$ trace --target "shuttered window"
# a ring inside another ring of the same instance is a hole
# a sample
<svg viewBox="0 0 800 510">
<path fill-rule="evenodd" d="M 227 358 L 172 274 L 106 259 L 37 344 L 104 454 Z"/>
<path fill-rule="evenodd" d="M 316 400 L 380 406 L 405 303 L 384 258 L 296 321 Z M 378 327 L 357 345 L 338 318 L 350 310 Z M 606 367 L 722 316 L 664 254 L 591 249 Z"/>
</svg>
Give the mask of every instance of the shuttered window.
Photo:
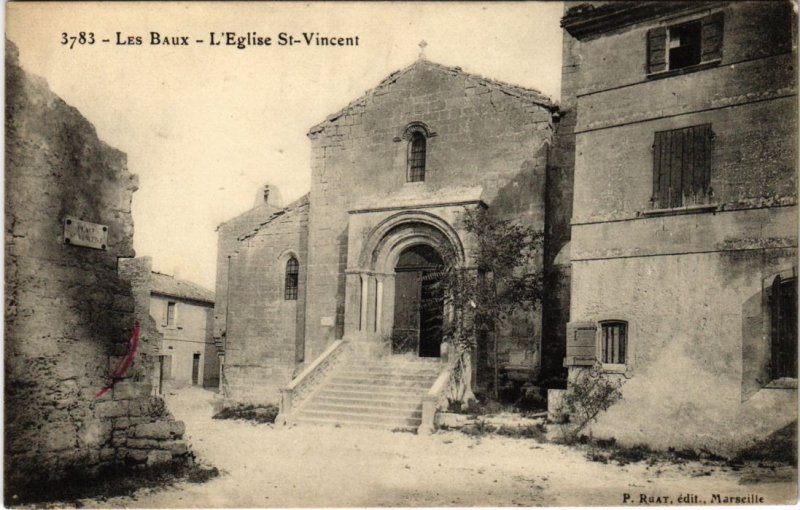
<svg viewBox="0 0 800 510">
<path fill-rule="evenodd" d="M 797 331 L 797 278 L 782 279 L 779 275 L 773 282 L 770 299 L 770 306 L 772 315 L 771 326 L 772 337 L 771 348 L 771 370 L 772 380 L 786 377 L 797 378 L 797 361 L 798 349 L 797 344 L 798 340 Z"/>
<path fill-rule="evenodd" d="M 647 70 L 648 74 L 687 68 L 703 63 L 721 60 L 722 56 L 722 50 L 724 19 L 723 13 L 719 12 L 696 21 L 664 27 L 657 27 L 648 31 L 647 40 Z"/>
<path fill-rule="evenodd" d="M 408 166 L 407 182 L 419 182 L 425 180 L 426 148 L 426 138 L 421 132 L 414 132 L 409 143 Z"/>
<path fill-rule="evenodd" d="M 166 316 L 166 326 L 175 326 L 176 310 L 176 303 L 171 301 L 167 303 Z"/>
<path fill-rule="evenodd" d="M 656 132 L 653 148 L 653 195 L 652 200 L 655 208 L 669 208 L 708 203 L 710 187 L 710 180 L 713 134 L 710 123 L 673 130 Z"/>
<path fill-rule="evenodd" d="M 284 300 L 298 300 L 299 263 L 296 258 L 292 257 L 287 261 L 286 267 Z"/>
<path fill-rule="evenodd" d="M 610 364 L 625 364 L 627 351 L 627 323 L 622 321 L 607 321 L 601 323 L 601 359 L 603 363 Z"/>
</svg>

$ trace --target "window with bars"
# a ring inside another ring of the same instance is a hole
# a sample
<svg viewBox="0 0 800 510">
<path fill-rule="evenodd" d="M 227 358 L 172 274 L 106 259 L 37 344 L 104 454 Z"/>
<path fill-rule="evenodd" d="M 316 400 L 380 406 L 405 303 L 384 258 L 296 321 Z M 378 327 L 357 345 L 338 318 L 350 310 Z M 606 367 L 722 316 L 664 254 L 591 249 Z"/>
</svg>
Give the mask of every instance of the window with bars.
<svg viewBox="0 0 800 510">
<path fill-rule="evenodd" d="M 296 258 L 292 257 L 286 263 L 284 298 L 286 300 L 298 300 L 299 263 Z"/>
<path fill-rule="evenodd" d="M 655 208 L 672 208 L 690 205 L 705 204 L 709 202 L 710 192 L 711 163 L 713 150 L 713 134 L 710 123 L 673 130 L 656 132 L 653 148 L 653 192 L 652 201 Z"/>
<path fill-rule="evenodd" d="M 778 275 L 773 282 L 770 296 L 771 326 L 771 373 L 772 379 L 789 378 L 797 378 L 798 335 L 797 326 L 797 278 L 783 279 Z"/>
<path fill-rule="evenodd" d="M 407 182 L 420 182 L 425 180 L 426 152 L 426 147 L 427 143 L 425 135 L 419 131 L 415 131 L 412 135 L 409 144 Z"/>
<path fill-rule="evenodd" d="M 627 353 L 627 323 L 623 321 L 606 321 L 601 323 L 601 362 L 605 364 L 625 364 Z"/>
</svg>

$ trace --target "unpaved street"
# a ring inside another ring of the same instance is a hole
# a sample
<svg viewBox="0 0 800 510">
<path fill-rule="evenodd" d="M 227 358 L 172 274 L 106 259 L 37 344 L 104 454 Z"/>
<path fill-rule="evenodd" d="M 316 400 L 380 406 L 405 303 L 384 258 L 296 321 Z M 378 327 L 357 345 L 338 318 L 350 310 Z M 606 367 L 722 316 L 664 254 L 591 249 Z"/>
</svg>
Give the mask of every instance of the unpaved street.
<svg viewBox="0 0 800 510">
<path fill-rule="evenodd" d="M 736 472 L 725 466 L 693 462 L 680 465 L 639 463 L 622 466 L 589 462 L 581 450 L 550 444 L 538 444 L 532 440 L 492 436 L 473 438 L 457 432 L 442 432 L 429 436 L 381 431 L 307 426 L 290 428 L 236 421 L 211 419 L 212 393 L 196 388 L 173 390 L 167 401 L 176 418 L 184 420 L 192 447 L 200 459 L 219 468 L 223 475 L 204 484 L 181 483 L 166 489 L 139 491 L 136 496 L 101 501 L 83 500 L 87 507 L 171 507 L 370 506 L 492 506 L 621 505 L 626 492 L 636 504 L 641 497 L 669 497 L 668 503 L 677 504 L 679 495 L 697 495 L 695 503 L 710 502 L 713 494 L 747 497 L 752 494 L 765 497 L 764 503 L 784 503 L 794 499 L 796 471 L 786 468 L 775 470 L 748 468 Z"/>
</svg>

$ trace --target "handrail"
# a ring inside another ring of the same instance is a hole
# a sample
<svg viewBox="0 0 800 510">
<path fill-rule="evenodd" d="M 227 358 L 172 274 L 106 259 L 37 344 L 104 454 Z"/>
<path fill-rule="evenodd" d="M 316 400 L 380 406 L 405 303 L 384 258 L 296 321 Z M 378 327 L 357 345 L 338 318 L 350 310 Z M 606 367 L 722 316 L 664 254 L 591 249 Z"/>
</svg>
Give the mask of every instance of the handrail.
<svg viewBox="0 0 800 510">
<path fill-rule="evenodd" d="M 441 405 L 446 389 L 450 383 L 453 367 L 448 363 L 444 363 L 442 370 L 436 380 L 424 397 L 423 395 L 421 424 L 418 430 L 418 434 L 428 434 L 433 432 L 435 428 L 435 416 Z"/>
<path fill-rule="evenodd" d="M 318 386 L 333 367 L 345 351 L 346 342 L 341 339 L 334 342 L 285 387 L 281 389 L 281 402 L 279 415 L 276 419 L 276 423 L 288 424 L 291 420 L 292 415 L 302 401 Z"/>
</svg>

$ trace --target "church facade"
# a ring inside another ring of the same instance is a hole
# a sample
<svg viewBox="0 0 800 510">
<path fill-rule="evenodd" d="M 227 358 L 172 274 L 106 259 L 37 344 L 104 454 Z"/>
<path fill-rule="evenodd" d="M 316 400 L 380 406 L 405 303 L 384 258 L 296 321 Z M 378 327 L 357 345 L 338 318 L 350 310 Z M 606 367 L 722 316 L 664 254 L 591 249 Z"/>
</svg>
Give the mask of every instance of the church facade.
<svg viewBox="0 0 800 510">
<path fill-rule="evenodd" d="M 441 335 L 421 305 L 427 292 L 424 275 L 448 256 L 454 256 L 459 266 L 471 267 L 471 241 L 460 219 L 466 210 L 481 208 L 499 219 L 513 218 L 540 231 L 545 227 L 545 180 L 557 106 L 539 92 L 483 78 L 421 59 L 384 79 L 378 86 L 311 129 L 312 179 L 310 194 L 283 208 L 261 203 L 247 213 L 220 226 L 215 333 L 225 350 L 222 389 L 230 399 L 248 402 L 277 402 L 281 388 L 337 340 L 346 339 L 364 356 L 402 353 L 422 358 L 440 358 Z M 517 319 L 499 338 L 498 364 L 535 375 L 541 366 L 542 314 L 538 311 Z"/>
<path fill-rule="evenodd" d="M 402 354 L 421 360 L 442 359 L 442 346 L 420 304 L 427 294 L 424 275 L 450 253 L 462 267 L 473 267 L 472 240 L 461 219 L 465 211 L 481 209 L 498 218 L 518 221 L 544 232 L 544 247 L 537 264 L 544 274 L 544 299 L 540 307 L 500 332 L 497 354 L 478 351 L 478 388 L 492 364 L 548 389 L 551 411 L 579 375 L 587 373 L 622 382 L 622 398 L 601 415 L 591 432 L 629 445 L 644 443 L 656 448 L 691 447 L 726 453 L 797 422 L 797 79 L 792 67 L 797 58 L 797 17 L 787 2 L 568 2 L 564 18 L 562 100 L 559 106 L 535 91 L 489 80 L 421 59 L 311 129 L 311 193 L 284 208 L 261 201 L 250 212 L 221 225 L 214 334 L 225 350 L 222 390 L 232 401 L 281 402 L 284 418 L 296 414 L 335 424 L 381 406 L 409 411 L 381 417 L 383 423 L 431 426 L 447 370 L 380 365 L 371 360 Z M 425 390 L 410 395 L 413 379 Z M 408 402 L 394 399 L 407 390 Z"/>
</svg>

